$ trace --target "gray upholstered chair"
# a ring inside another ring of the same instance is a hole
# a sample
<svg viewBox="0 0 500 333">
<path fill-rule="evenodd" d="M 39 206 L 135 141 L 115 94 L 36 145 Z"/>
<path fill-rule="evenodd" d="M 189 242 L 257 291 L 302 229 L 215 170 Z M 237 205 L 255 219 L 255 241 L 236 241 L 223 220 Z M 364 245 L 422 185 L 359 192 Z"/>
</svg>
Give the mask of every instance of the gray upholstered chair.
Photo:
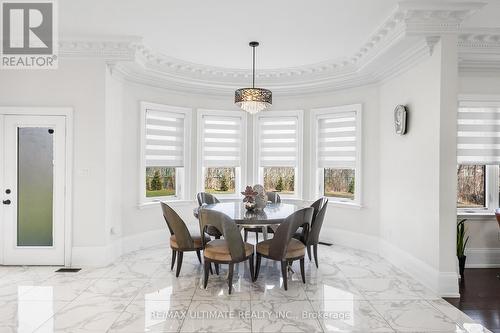
<svg viewBox="0 0 500 333">
<path fill-rule="evenodd" d="M 256 239 L 256 243 L 258 243 L 258 238 L 259 232 L 263 232 L 261 227 L 247 227 L 249 228 L 244 228 L 244 241 L 246 242 L 248 238 L 248 233 L 251 232 L 255 232 Z M 274 192 L 266 192 L 268 199 L 271 203 L 281 203 L 281 199 L 278 193 Z M 268 233 L 274 233 L 273 229 L 272 229 L 268 227 Z"/>
<path fill-rule="evenodd" d="M 309 260 L 311 261 L 311 247 L 313 247 L 315 264 L 318 269 L 319 265 L 317 254 L 317 250 L 319 241 L 319 237 L 322 226 L 325 216 L 327 208 L 328 199 L 324 197 L 315 201 L 311 206 L 314 210 L 313 217 L 310 229 L 307 235 L 307 240 L 303 237 L 302 233 L 295 233 L 294 238 L 301 240 L 306 246 Z"/>
<path fill-rule="evenodd" d="M 186 225 L 180 216 L 169 206 L 165 203 L 161 202 L 162 213 L 171 235 L 170 238 L 170 246 L 172 250 L 171 269 L 173 269 L 177 256 L 177 262 L 176 277 L 179 276 L 182 264 L 184 252 L 195 251 L 201 264 L 201 259 L 200 252 L 203 247 L 203 240 L 209 241 L 210 239 L 207 235 L 203 239 L 198 235 L 192 235 L 189 231 Z"/>
<path fill-rule="evenodd" d="M 197 194 L 197 200 L 200 207 L 205 204 L 213 204 L 221 202 L 213 195 L 209 193 L 203 192 L 201 192 Z M 210 226 L 210 227 L 207 228 L 206 233 L 209 235 L 218 239 L 221 237 L 221 233 L 218 232 L 216 228 Z"/>
<path fill-rule="evenodd" d="M 204 265 L 204 288 L 206 288 L 208 281 L 210 266 L 212 262 L 217 265 L 222 264 L 229 264 L 229 270 L 228 279 L 229 295 L 232 291 L 232 283 L 234 268 L 233 264 L 249 260 L 251 279 L 254 280 L 254 246 L 243 241 L 240 231 L 234 221 L 226 215 L 220 212 L 201 207 L 199 214 L 200 228 L 202 233 L 210 226 L 215 228 L 223 235 L 224 239 L 217 239 L 207 242 L 204 241 L 203 247 Z"/>
<path fill-rule="evenodd" d="M 300 269 L 303 283 L 305 283 L 305 271 L 304 267 L 305 245 L 300 241 L 292 237 L 300 227 L 302 227 L 304 240 L 306 239 L 312 219 L 314 210 L 311 206 L 300 210 L 289 216 L 277 229 L 272 239 L 258 243 L 256 247 L 257 259 L 255 275 L 255 281 L 257 278 L 260 270 L 261 258 L 263 257 L 281 262 L 281 267 L 284 289 L 287 290 L 287 270 L 288 264 L 296 260 L 300 260 Z"/>
</svg>

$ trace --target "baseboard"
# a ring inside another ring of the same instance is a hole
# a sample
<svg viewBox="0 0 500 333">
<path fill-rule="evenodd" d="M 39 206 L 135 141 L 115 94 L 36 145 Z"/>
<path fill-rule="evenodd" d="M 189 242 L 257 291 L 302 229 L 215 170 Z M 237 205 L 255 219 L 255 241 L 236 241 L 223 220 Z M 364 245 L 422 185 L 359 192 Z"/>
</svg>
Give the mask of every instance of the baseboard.
<svg viewBox="0 0 500 333">
<path fill-rule="evenodd" d="M 466 260 L 466 268 L 500 268 L 500 248 L 470 248 L 466 250 L 467 259 Z"/>
<path fill-rule="evenodd" d="M 378 242 L 378 237 L 373 236 L 373 235 L 358 233 L 342 229 L 331 228 L 327 228 L 323 227 L 321 234 L 321 241 L 327 243 L 349 247 L 363 250 L 378 254 L 379 245 Z"/>
<path fill-rule="evenodd" d="M 436 269 L 428 264 L 396 246 L 383 239 L 379 239 L 379 254 L 395 266 L 411 275 L 418 281 L 434 292 L 443 297 L 459 297 L 458 280 L 458 276 L 456 272 L 440 272 Z"/>
</svg>

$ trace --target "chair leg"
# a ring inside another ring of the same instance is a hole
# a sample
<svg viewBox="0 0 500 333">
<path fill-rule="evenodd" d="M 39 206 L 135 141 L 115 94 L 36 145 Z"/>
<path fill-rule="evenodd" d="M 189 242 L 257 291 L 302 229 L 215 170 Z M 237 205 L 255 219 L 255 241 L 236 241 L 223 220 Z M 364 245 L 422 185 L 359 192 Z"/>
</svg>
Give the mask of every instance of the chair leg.
<svg viewBox="0 0 500 333">
<path fill-rule="evenodd" d="M 229 290 L 229 294 L 231 294 L 232 290 L 232 284 L 234 268 L 234 263 L 230 263 L 229 266 L 228 283 Z"/>
<path fill-rule="evenodd" d="M 304 267 L 305 262 L 305 258 L 301 258 L 300 261 L 300 270 L 303 283 L 306 283 L 305 278 L 305 265 Z"/>
<path fill-rule="evenodd" d="M 219 264 L 215 263 L 214 262 L 215 270 L 216 274 L 219 275 Z"/>
<path fill-rule="evenodd" d="M 318 244 L 314 244 L 316 245 L 313 245 L 313 249 L 315 264 L 318 269 L 319 267 L 317 252 Z"/>
<path fill-rule="evenodd" d="M 255 277 L 254 260 L 254 255 L 252 254 L 249 259 L 250 272 L 251 276 L 251 280 L 254 281 L 255 281 Z"/>
<path fill-rule="evenodd" d="M 211 263 L 207 260 L 205 258 L 204 263 L 204 282 L 203 280 L 204 289 L 208 288 L 207 287 L 208 280 L 209 274 L 209 270 L 211 270 Z"/>
<path fill-rule="evenodd" d="M 247 242 L 248 236 L 248 232 L 245 228 L 244 230 L 244 242 Z"/>
<path fill-rule="evenodd" d="M 211 263 L 209 263 L 209 270 L 211 275 L 213 275 L 213 272 Z"/>
<path fill-rule="evenodd" d="M 306 246 L 307 252 L 307 253 L 309 261 L 313 260 L 312 259 L 311 252 L 311 246 L 309 245 Z"/>
<path fill-rule="evenodd" d="M 196 250 L 196 252 L 200 265 L 202 263 L 201 259 L 200 250 Z"/>
<path fill-rule="evenodd" d="M 173 270 L 174 264 L 175 264 L 176 256 L 177 251 L 173 249 L 172 250 L 171 266 L 171 270 Z"/>
<path fill-rule="evenodd" d="M 281 268 L 283 281 L 284 289 L 287 290 L 287 262 L 288 261 L 285 260 L 281 261 Z"/>
<path fill-rule="evenodd" d="M 177 265 L 176 276 L 177 277 L 179 276 L 182 264 L 183 257 L 183 253 L 182 251 L 178 251 Z"/>
<path fill-rule="evenodd" d="M 260 270 L 261 260 L 261 256 L 258 252 L 257 255 L 256 264 L 255 273 L 254 281 L 256 281 L 258 277 Z"/>
<path fill-rule="evenodd" d="M 258 238 L 259 233 L 257 232 L 255 232 L 256 238 L 256 245 L 259 241 L 259 236 Z"/>
</svg>

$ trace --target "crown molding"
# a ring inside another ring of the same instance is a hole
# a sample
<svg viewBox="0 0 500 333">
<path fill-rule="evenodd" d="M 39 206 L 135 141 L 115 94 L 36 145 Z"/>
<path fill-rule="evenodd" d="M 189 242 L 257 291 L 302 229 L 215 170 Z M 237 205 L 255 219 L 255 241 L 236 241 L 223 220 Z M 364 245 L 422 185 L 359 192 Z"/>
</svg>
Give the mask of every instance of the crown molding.
<svg viewBox="0 0 500 333">
<path fill-rule="evenodd" d="M 460 71 L 466 71 L 495 69 L 499 68 L 500 42 L 500 29 L 475 29 L 461 30 L 460 23 L 482 7 L 484 3 L 476 2 L 403 1 L 354 54 L 348 57 L 299 67 L 259 70 L 256 77 L 260 85 L 281 94 L 304 94 L 352 87 L 379 82 L 408 69 L 412 65 L 431 55 L 440 35 L 456 33 L 458 40 Z M 59 47 L 60 56 L 68 58 L 102 58 L 108 63 L 112 74 L 133 82 L 185 92 L 195 92 L 218 95 L 231 95 L 236 88 L 246 85 L 251 78 L 251 71 L 247 69 L 233 69 L 195 64 L 163 55 L 144 45 L 140 37 L 130 36 L 108 36 L 96 39 L 86 38 L 61 39 Z"/>
</svg>

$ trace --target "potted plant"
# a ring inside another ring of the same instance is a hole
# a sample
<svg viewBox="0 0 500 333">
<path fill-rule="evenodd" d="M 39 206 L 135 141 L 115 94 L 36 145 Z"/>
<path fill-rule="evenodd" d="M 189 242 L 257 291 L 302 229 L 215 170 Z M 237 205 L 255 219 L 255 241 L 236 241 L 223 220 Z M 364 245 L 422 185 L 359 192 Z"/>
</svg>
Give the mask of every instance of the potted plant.
<svg viewBox="0 0 500 333">
<path fill-rule="evenodd" d="M 459 270 L 461 278 L 462 279 L 464 279 L 464 272 L 466 259 L 465 252 L 466 246 L 470 236 L 466 236 L 466 230 L 465 225 L 466 219 L 462 219 L 464 220 L 460 220 L 457 224 L 456 249 L 457 256 L 459 263 Z"/>
</svg>

